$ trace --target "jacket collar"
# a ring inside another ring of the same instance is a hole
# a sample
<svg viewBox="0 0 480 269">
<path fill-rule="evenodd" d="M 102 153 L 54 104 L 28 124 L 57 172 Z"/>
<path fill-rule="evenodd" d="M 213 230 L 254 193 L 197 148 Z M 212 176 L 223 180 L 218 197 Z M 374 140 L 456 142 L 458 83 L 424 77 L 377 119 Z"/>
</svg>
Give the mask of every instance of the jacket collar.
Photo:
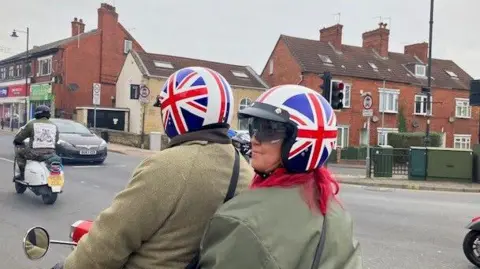
<svg viewBox="0 0 480 269">
<path fill-rule="evenodd" d="M 213 129 L 206 129 L 180 135 L 173 137 L 170 141 L 167 147 L 168 148 L 174 147 L 187 142 L 194 141 L 204 141 L 213 143 L 226 144 L 231 144 L 231 139 L 227 136 L 228 128 L 215 128 Z"/>
</svg>

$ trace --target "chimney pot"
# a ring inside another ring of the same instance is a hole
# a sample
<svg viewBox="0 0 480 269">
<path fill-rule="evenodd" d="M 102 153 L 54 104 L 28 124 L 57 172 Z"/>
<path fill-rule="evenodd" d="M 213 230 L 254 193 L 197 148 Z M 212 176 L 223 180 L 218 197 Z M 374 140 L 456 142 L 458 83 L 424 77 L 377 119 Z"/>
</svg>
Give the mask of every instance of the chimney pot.
<svg viewBox="0 0 480 269">
<path fill-rule="evenodd" d="M 78 18 L 77 20 L 77 17 L 74 17 L 74 22 L 77 22 Z"/>
<path fill-rule="evenodd" d="M 73 21 L 71 23 L 71 28 L 72 36 L 75 36 L 84 33 L 85 25 L 82 19 L 78 20 L 78 19 L 76 16 Z"/>
</svg>

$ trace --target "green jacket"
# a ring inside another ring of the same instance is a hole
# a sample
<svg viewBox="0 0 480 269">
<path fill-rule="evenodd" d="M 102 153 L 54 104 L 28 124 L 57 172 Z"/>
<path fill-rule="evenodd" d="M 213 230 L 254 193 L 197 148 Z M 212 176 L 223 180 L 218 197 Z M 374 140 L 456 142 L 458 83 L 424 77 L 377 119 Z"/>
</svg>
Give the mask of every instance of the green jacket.
<svg viewBox="0 0 480 269">
<path fill-rule="evenodd" d="M 22 143 L 25 139 L 29 138 L 29 148 L 41 152 L 48 152 L 55 151 L 55 146 L 59 139 L 59 134 L 57 126 L 50 121 L 50 120 L 46 118 L 42 118 L 29 121 L 15 136 L 14 141 L 18 143 Z M 50 139 L 53 137 L 55 139 Z"/>
<path fill-rule="evenodd" d="M 319 211 L 312 213 L 303 198 L 300 187 L 292 188 L 262 188 L 244 192 L 221 207 L 215 214 L 205 232 L 201 245 L 201 252 L 200 269 L 243 269 L 247 268 L 264 269 L 310 269 L 312 265 L 314 254 L 318 244 L 323 224 L 323 217 Z M 320 262 L 320 269 L 362 269 L 362 260 L 359 244 L 354 240 L 352 219 L 339 203 L 332 199 L 327 214 L 325 243 Z"/>
<path fill-rule="evenodd" d="M 111 206 L 99 214 L 88 234 L 84 235 L 75 250 L 67 257 L 64 268 L 68 269 L 181 269 L 185 268 L 199 248 L 201 237 L 209 220 L 225 198 L 233 168 L 234 150 L 230 140 L 226 135 L 227 129 L 202 131 L 180 136 L 172 139 L 170 147 L 143 161 L 134 172 L 131 180 L 125 189 L 116 195 Z M 244 159 L 240 157 L 240 174 L 237 188 L 237 192 L 247 188 L 254 174 L 252 169 Z"/>
</svg>

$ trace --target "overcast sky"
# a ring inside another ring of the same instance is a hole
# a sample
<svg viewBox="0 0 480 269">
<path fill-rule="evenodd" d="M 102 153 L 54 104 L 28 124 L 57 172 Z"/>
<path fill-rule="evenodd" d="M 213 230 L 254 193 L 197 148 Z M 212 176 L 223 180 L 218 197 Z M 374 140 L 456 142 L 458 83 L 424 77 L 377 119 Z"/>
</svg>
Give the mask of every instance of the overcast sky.
<svg viewBox="0 0 480 269">
<path fill-rule="evenodd" d="M 341 13 L 340 22 L 343 26 L 343 44 L 361 45 L 363 32 L 377 28 L 380 15 L 389 24 L 390 32 L 389 51 L 402 52 L 405 45 L 419 42 L 428 41 L 430 0 L 243 0 L 239 1 L 227 0 L 104 0 L 0 0 L 2 4 L 0 11 L 0 59 L 5 58 L 25 49 L 25 36 L 12 40 L 9 35 L 12 29 L 30 27 L 32 45 L 39 45 L 67 37 L 72 33 L 70 23 L 74 17 L 82 18 L 86 24 L 86 31 L 97 27 L 97 9 L 102 1 L 115 5 L 119 14 L 119 20 L 142 45 L 149 52 L 176 55 L 251 66 L 260 74 L 280 34 L 314 39 L 318 39 L 320 28 L 335 24 L 337 20 L 335 13 Z M 480 78 L 480 36 L 478 31 L 480 24 L 480 0 L 435 0 L 433 47 L 433 57 L 453 60 L 475 78 Z"/>
</svg>

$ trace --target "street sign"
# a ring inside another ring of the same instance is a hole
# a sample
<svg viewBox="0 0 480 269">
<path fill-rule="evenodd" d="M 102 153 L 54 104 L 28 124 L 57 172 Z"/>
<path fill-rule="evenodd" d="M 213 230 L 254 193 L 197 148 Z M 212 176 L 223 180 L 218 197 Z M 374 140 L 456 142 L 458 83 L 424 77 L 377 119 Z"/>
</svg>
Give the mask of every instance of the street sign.
<svg viewBox="0 0 480 269">
<path fill-rule="evenodd" d="M 373 104 L 373 100 L 371 96 L 369 95 L 365 95 L 364 99 L 363 100 L 363 106 L 365 110 L 370 110 L 372 108 Z"/>
<path fill-rule="evenodd" d="M 372 117 L 373 115 L 373 110 L 371 109 L 363 109 L 363 112 L 362 113 L 364 117 Z"/>
<path fill-rule="evenodd" d="M 149 88 L 144 85 L 143 84 L 140 90 L 139 96 L 139 100 L 142 104 L 146 104 L 149 103 L 149 99 L 148 98 L 150 94 L 150 92 Z"/>
<path fill-rule="evenodd" d="M 100 105 L 101 88 L 101 84 L 99 83 L 93 83 L 93 102 L 92 100 L 93 105 Z"/>
</svg>

